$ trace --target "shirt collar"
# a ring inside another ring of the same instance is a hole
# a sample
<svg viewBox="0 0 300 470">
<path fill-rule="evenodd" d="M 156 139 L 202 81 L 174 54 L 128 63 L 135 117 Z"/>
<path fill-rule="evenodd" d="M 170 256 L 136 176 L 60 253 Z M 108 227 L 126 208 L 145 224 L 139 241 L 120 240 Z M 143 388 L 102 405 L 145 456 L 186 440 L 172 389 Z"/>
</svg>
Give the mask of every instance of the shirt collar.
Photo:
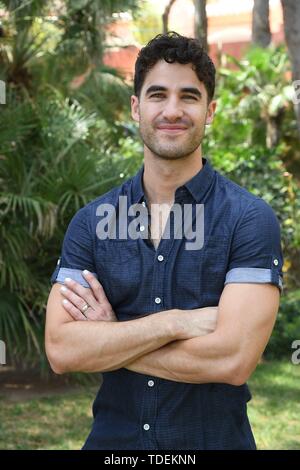
<svg viewBox="0 0 300 470">
<path fill-rule="evenodd" d="M 203 198 L 213 181 L 215 176 L 215 172 L 213 168 L 209 162 L 206 158 L 202 158 L 203 166 L 199 172 L 186 183 L 182 186 L 186 187 L 196 201 L 200 202 Z"/>
<path fill-rule="evenodd" d="M 200 202 L 205 194 L 209 188 L 215 176 L 215 172 L 213 168 L 209 162 L 206 158 L 202 158 L 203 166 L 199 172 L 195 175 L 186 183 L 182 187 L 177 188 L 176 193 L 182 188 L 186 188 L 197 202 Z M 138 203 L 145 199 L 144 191 L 143 186 L 143 180 L 144 164 L 133 178 L 132 185 L 132 199 L 133 203 Z"/>
<path fill-rule="evenodd" d="M 144 169 L 144 164 L 140 169 L 133 178 L 132 183 L 132 203 L 139 203 L 143 200 L 145 196 L 144 195 L 143 182 L 142 184 Z"/>
</svg>

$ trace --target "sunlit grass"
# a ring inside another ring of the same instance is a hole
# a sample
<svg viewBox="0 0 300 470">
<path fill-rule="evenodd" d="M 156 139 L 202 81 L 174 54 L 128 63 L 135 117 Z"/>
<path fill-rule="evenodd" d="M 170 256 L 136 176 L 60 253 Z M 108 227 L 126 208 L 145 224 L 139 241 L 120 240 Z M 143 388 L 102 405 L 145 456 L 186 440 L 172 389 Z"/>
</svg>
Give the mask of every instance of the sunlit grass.
<svg viewBox="0 0 300 470">
<path fill-rule="evenodd" d="M 0 449 L 80 449 L 85 441 L 91 427 L 92 421 L 91 406 L 97 390 L 94 386 L 88 386 L 78 391 L 66 394 L 15 403 L 0 397 Z M 260 364 L 249 383 L 253 397 L 248 406 L 249 416 L 259 449 L 300 449 L 300 367 L 288 362 L 274 362 Z"/>
<path fill-rule="evenodd" d="M 261 364 L 256 371 L 249 383 L 253 397 L 248 407 L 248 412 L 250 420 L 257 443 L 258 449 L 300 449 L 300 365 L 294 365 L 289 361 L 279 362 L 275 361 L 269 363 Z"/>
<path fill-rule="evenodd" d="M 92 421 L 91 405 L 96 393 L 95 389 L 91 387 L 87 387 L 84 391 L 78 392 L 73 392 L 72 394 L 49 397 L 16 403 L 1 400 L 0 415 L 0 449 L 6 449 L 80 449 L 84 443 L 91 427 Z"/>
</svg>

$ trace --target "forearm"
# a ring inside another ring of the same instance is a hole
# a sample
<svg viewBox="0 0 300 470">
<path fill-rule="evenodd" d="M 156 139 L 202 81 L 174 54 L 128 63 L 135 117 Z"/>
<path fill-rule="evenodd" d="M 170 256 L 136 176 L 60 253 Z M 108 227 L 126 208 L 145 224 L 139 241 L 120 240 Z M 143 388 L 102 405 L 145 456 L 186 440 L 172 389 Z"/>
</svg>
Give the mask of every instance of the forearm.
<svg viewBox="0 0 300 470">
<path fill-rule="evenodd" d="M 92 298 L 83 299 L 94 307 L 97 321 L 83 321 L 76 318 L 82 317 L 81 311 L 73 305 L 78 302 L 78 298 L 74 299 L 69 288 L 67 311 L 61 307 L 61 298 L 57 291 L 61 286 L 54 286 L 50 294 L 47 306 L 46 337 L 46 350 L 48 358 L 53 370 L 57 373 L 76 371 L 89 372 L 115 370 L 125 366 L 138 358 L 171 342 L 196 337 L 206 331 L 211 331 L 215 329 L 217 314 L 217 307 L 210 307 L 191 310 L 180 310 L 176 309 L 163 311 L 127 322 L 107 321 L 101 320 L 104 311 L 99 302 L 95 302 Z M 81 292 L 82 287 L 74 284 L 73 287 L 80 296 L 79 301 L 86 296 L 86 291 Z M 101 307 L 98 312 L 98 303 Z"/>
<path fill-rule="evenodd" d="M 58 332 L 47 340 L 50 362 L 55 363 L 57 372 L 61 373 L 74 371 L 91 372 L 112 370 L 117 369 L 145 354 L 157 349 L 178 338 L 175 328 L 166 312 L 159 313 L 135 320 L 123 322 L 91 322 L 81 321 L 64 323 L 60 327 Z"/>
<path fill-rule="evenodd" d="M 191 383 L 208 383 L 212 382 L 231 383 L 234 381 L 236 358 L 236 350 L 228 341 L 224 341 L 216 330 L 216 332 L 199 337 L 185 340 L 176 341 L 148 354 L 142 356 L 126 366 L 127 369 L 136 372 L 178 382 Z"/>
</svg>

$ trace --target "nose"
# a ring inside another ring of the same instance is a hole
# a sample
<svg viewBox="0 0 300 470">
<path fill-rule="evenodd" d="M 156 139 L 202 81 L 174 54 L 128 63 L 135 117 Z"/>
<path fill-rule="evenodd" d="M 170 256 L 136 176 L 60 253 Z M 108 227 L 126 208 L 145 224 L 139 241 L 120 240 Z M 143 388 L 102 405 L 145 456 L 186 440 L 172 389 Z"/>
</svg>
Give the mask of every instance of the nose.
<svg viewBox="0 0 300 470">
<path fill-rule="evenodd" d="M 183 116 L 183 112 L 180 106 L 180 105 L 179 101 L 175 98 L 171 98 L 166 101 L 165 106 L 163 112 L 163 116 L 166 120 L 171 121 L 175 121 L 179 119 Z"/>
</svg>

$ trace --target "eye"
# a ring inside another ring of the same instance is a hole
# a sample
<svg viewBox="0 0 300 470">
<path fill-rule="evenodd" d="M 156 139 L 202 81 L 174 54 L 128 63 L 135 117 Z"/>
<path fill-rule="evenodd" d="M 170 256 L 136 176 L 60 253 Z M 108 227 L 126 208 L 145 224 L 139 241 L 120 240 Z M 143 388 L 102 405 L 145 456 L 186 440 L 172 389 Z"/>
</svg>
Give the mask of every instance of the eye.
<svg viewBox="0 0 300 470">
<path fill-rule="evenodd" d="M 183 95 L 182 98 L 187 99 L 197 100 L 197 97 L 190 95 Z"/>
<path fill-rule="evenodd" d="M 150 98 L 162 98 L 165 96 L 161 93 L 157 93 L 150 95 Z"/>
</svg>

